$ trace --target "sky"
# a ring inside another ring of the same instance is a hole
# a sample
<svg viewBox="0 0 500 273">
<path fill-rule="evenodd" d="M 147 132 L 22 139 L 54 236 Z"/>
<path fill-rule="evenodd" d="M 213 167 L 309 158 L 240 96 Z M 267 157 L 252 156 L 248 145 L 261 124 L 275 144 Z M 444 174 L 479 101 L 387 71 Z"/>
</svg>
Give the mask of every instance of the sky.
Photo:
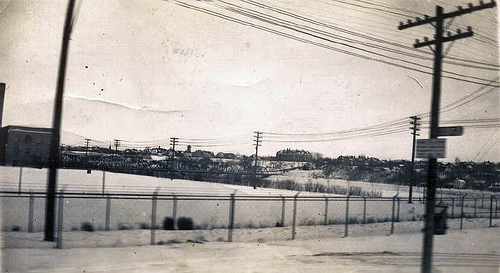
<svg viewBox="0 0 500 273">
<path fill-rule="evenodd" d="M 448 13 L 465 1 L 383 1 L 325 0 L 313 1 L 284 0 L 268 1 L 234 1 L 86 0 L 80 2 L 71 38 L 65 86 L 62 144 L 84 145 L 84 138 L 92 138 L 91 145 L 107 145 L 120 138 L 122 149 L 157 146 L 168 147 L 171 137 L 179 138 L 177 149 L 185 150 L 188 143 L 196 149 L 254 154 L 254 131 L 263 132 L 259 155 L 272 155 L 284 148 L 303 149 L 329 156 L 362 155 L 390 159 L 411 159 L 412 138 L 408 116 L 422 115 L 422 126 L 428 128 L 432 82 L 432 53 L 430 48 L 411 49 L 415 40 L 433 36 L 434 28 L 428 25 L 397 31 L 398 22 L 413 18 L 419 14 L 434 14 L 437 3 Z M 499 88 L 484 85 L 491 80 L 498 86 L 498 14 L 496 8 L 457 17 L 450 26 L 453 35 L 458 27 L 472 26 L 476 36 L 456 41 L 447 53 L 442 75 L 458 79 L 443 78 L 441 104 L 443 112 L 440 119 L 447 125 L 466 125 L 463 136 L 447 138 L 446 160 L 500 161 L 499 128 Z M 7 84 L 2 125 L 51 126 L 64 18 L 67 2 L 61 0 L 29 1 L 0 1 L 0 81 Z M 368 127 L 370 131 L 355 131 L 345 136 L 337 132 Z M 428 138 L 428 130 L 422 127 L 419 138 Z M 464 98 L 474 98 L 462 105 Z M 397 54 L 395 50 L 404 51 L 405 55 Z M 481 127 L 481 121 L 490 125 Z M 408 56 L 415 53 L 419 58 Z"/>
</svg>

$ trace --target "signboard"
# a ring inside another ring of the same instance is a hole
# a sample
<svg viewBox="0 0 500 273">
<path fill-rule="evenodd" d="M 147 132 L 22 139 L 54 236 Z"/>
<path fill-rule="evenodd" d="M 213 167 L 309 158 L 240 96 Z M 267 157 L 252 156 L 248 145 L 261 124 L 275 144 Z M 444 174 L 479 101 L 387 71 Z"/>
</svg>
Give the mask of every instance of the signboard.
<svg viewBox="0 0 500 273">
<path fill-rule="evenodd" d="M 417 140 L 417 144 L 416 155 L 417 158 L 445 158 L 446 156 L 445 157 L 446 152 L 445 151 L 446 139 L 419 139 L 421 140 Z"/>
<path fill-rule="evenodd" d="M 438 130 L 438 136 L 461 136 L 463 133 L 463 127 L 461 126 L 454 126 L 450 127 L 439 127 Z"/>
</svg>

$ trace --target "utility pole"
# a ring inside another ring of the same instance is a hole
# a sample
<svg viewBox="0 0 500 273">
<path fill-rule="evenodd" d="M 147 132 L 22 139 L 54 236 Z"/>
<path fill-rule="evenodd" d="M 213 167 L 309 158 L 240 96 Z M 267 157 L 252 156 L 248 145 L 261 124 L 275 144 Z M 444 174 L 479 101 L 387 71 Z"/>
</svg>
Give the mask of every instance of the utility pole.
<svg viewBox="0 0 500 273">
<path fill-rule="evenodd" d="M 57 184 L 57 172 L 60 162 L 59 149 L 62 118 L 63 101 L 64 91 L 64 84 L 66 80 L 66 74 L 67 58 L 69 47 L 69 42 L 72 30 L 75 4 L 75 0 L 69 0 L 66 13 L 65 23 L 64 27 L 59 65 L 56 94 L 55 99 L 53 120 L 52 129 L 52 135 L 50 147 L 49 174 L 48 175 L 47 191 L 45 215 L 44 236 L 44 241 L 54 241 L 55 221 L 55 199 Z"/>
<path fill-rule="evenodd" d="M 257 134 L 253 137 L 255 137 L 254 141 L 255 143 L 255 160 L 253 172 L 254 180 L 254 189 L 256 189 L 257 179 L 258 158 L 258 147 L 261 146 L 260 142 L 262 141 L 261 136 L 262 133 L 258 131 L 253 133 Z"/>
<path fill-rule="evenodd" d="M 115 152 L 117 152 L 118 147 L 120 146 L 120 141 L 122 141 L 118 139 L 114 139 Z"/>
<path fill-rule="evenodd" d="M 436 31 L 434 36 L 434 40 L 430 40 L 425 36 L 423 43 L 417 39 L 414 45 L 415 48 L 434 45 L 434 58 L 433 91 L 431 106 L 430 133 L 430 139 L 437 139 L 439 135 L 438 131 L 439 119 L 439 110 L 441 91 L 441 80 L 443 52 L 442 47 L 445 42 L 452 42 L 456 40 L 473 36 L 472 28 L 468 27 L 467 32 L 462 32 L 459 28 L 454 36 L 448 30 L 447 36 L 443 36 L 444 26 L 445 20 L 484 9 L 496 7 L 496 3 L 492 0 L 492 3 L 484 4 L 482 0 L 478 6 L 468 5 L 468 8 L 464 9 L 459 6 L 457 11 L 445 13 L 441 6 L 436 6 L 436 16 L 432 17 L 425 15 L 424 19 L 418 18 L 414 21 L 410 20 L 405 24 L 401 22 L 398 27 L 399 31 L 412 27 L 428 24 L 434 26 Z M 427 178 L 427 196 L 422 260 L 421 269 L 421 273 L 427 273 L 431 272 L 432 266 L 433 237 L 434 229 L 435 196 L 437 175 L 437 158 L 429 158 L 429 162 Z"/>
<path fill-rule="evenodd" d="M 171 161 L 172 159 L 171 163 L 173 169 L 174 167 L 175 151 L 175 147 L 178 141 L 178 138 L 176 137 L 172 137 L 171 136 L 170 141 L 172 148 Z"/>
<path fill-rule="evenodd" d="M 412 134 L 413 136 L 412 150 L 411 167 L 411 173 L 409 187 L 409 199 L 408 203 L 412 203 L 412 199 L 413 187 L 415 183 L 415 177 L 414 164 L 415 154 L 416 140 L 416 136 L 420 135 L 416 132 L 420 130 L 418 127 L 421 124 L 417 121 L 421 119 L 420 118 L 416 116 L 411 116 L 410 119 L 411 119 L 410 123 L 414 126 L 409 128 L 413 130 Z"/>
<path fill-rule="evenodd" d="M 85 161 L 86 161 L 85 163 L 88 167 L 88 156 L 89 144 L 91 140 L 91 139 L 86 138 L 85 140 L 86 144 L 85 157 Z"/>
</svg>

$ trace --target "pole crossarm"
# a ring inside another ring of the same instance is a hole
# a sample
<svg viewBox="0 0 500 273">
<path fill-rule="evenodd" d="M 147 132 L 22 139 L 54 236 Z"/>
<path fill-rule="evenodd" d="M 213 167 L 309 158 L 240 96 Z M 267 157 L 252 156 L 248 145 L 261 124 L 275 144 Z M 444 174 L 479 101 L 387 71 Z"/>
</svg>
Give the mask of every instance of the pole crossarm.
<svg viewBox="0 0 500 273">
<path fill-rule="evenodd" d="M 481 4 L 474 6 L 469 2 L 468 8 L 464 9 L 459 5 L 458 10 L 451 12 L 442 14 L 441 19 L 446 19 L 455 17 L 481 10 L 483 9 L 496 7 L 496 1 L 492 0 L 491 2 L 486 4 L 482 1 L 478 2 Z M 426 24 L 433 23 L 437 21 L 437 17 L 432 17 L 425 15 L 424 19 L 417 17 L 414 22 L 410 19 L 408 19 L 407 23 L 400 22 L 399 27 L 398 25 L 398 30 L 402 30 L 417 26 L 420 26 Z"/>
<path fill-rule="evenodd" d="M 466 32 L 462 33 L 458 33 L 458 34 L 446 37 L 442 37 L 441 40 L 442 43 L 447 42 L 453 41 L 464 38 L 471 37 L 474 35 L 473 31 L 472 31 L 469 26 L 469 30 Z M 427 46 L 434 45 L 437 43 L 437 40 L 433 40 L 421 42 L 417 39 L 413 46 L 414 48 L 418 48 Z"/>
</svg>

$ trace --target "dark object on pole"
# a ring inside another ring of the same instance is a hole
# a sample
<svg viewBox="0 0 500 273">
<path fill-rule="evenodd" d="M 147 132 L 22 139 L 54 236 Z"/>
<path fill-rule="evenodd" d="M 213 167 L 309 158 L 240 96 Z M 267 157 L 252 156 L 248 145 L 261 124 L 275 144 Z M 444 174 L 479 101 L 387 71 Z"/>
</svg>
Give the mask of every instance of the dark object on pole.
<svg viewBox="0 0 500 273">
<path fill-rule="evenodd" d="M 72 25 L 74 12 L 75 0 L 69 0 L 67 9 L 65 22 L 59 66 L 57 86 L 57 90 L 55 100 L 54 112 L 52 130 L 52 138 L 50 150 L 49 171 L 47 189 L 47 195 L 45 217 L 44 240 L 47 241 L 54 241 L 55 207 L 55 198 L 57 183 L 57 170 L 59 166 L 59 150 L 63 103 L 64 87 L 67 62 L 67 55 L 69 48 L 69 42 L 72 29 Z"/>
<path fill-rule="evenodd" d="M 434 217 L 434 225 L 435 229 L 434 230 L 434 234 L 438 235 L 442 235 L 446 234 L 446 229 L 448 229 L 447 222 L 447 206 L 436 206 L 436 211 Z"/>
<path fill-rule="evenodd" d="M 412 116 L 409 118 L 413 120 L 409 123 L 413 125 L 413 127 L 409 128 L 413 130 L 411 134 L 413 135 L 412 153 L 411 164 L 411 173 L 409 187 L 409 198 L 408 203 L 412 203 L 413 187 L 415 183 L 415 177 L 414 166 L 415 154 L 416 140 L 416 136 L 420 136 L 417 133 L 420 129 L 417 127 L 421 124 L 417 121 L 421 119 L 420 118 L 416 116 Z"/>
</svg>

